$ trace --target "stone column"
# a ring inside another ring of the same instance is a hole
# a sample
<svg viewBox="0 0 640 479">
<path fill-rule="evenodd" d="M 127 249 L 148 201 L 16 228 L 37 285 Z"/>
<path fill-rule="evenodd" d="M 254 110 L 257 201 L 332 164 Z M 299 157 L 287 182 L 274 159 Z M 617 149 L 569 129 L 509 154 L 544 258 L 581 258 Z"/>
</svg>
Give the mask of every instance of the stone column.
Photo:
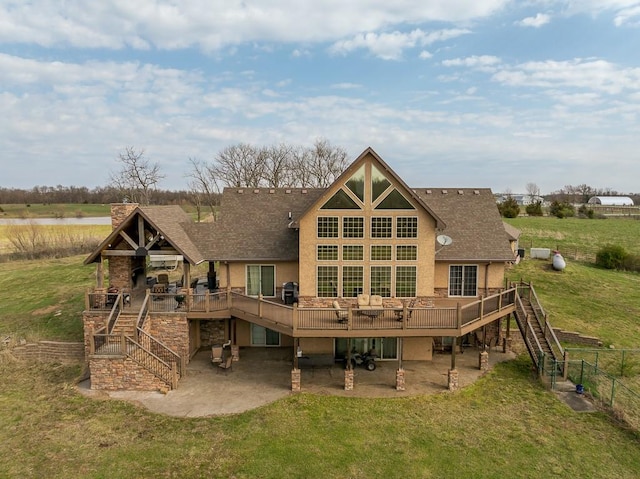
<svg viewBox="0 0 640 479">
<path fill-rule="evenodd" d="M 482 351 L 479 355 L 479 369 L 482 371 L 488 371 L 489 369 L 489 353 L 486 351 Z"/>
<path fill-rule="evenodd" d="M 301 390 L 301 370 L 297 368 L 293 368 L 291 372 L 291 388 L 292 392 L 300 392 Z"/>
<path fill-rule="evenodd" d="M 405 391 L 405 371 L 403 368 L 399 368 L 396 372 L 396 390 L 401 391 Z"/>
<path fill-rule="evenodd" d="M 350 368 L 349 368 L 345 370 L 345 379 L 344 388 L 347 392 L 353 390 L 354 386 L 354 370 Z"/>
<path fill-rule="evenodd" d="M 231 345 L 231 352 L 233 360 L 234 361 L 239 361 L 239 346 L 237 345 Z"/>
<path fill-rule="evenodd" d="M 448 387 L 449 391 L 455 391 L 459 389 L 459 374 L 457 369 L 452 369 L 448 370 Z"/>
</svg>

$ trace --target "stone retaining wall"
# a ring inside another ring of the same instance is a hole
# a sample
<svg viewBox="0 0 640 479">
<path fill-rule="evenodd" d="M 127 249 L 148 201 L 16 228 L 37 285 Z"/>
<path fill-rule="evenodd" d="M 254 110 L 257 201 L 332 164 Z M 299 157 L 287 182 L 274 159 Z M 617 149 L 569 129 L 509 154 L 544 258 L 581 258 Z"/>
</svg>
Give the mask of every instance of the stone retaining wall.
<svg viewBox="0 0 640 479">
<path fill-rule="evenodd" d="M 26 344 L 17 346 L 11 349 L 12 355 L 16 358 L 22 360 L 37 361 L 55 363 L 77 363 L 85 361 L 85 347 L 83 342 L 68 342 L 46 341 L 39 341 L 39 342 Z"/>
<path fill-rule="evenodd" d="M 595 337 L 581 335 L 580 333 L 562 330 L 558 328 L 553 328 L 555 334 L 559 341 L 562 341 L 574 344 L 578 344 L 586 346 L 595 347 L 602 347 L 603 343 L 599 338 Z"/>
<path fill-rule="evenodd" d="M 106 390 L 110 391 L 125 390 L 152 391 L 168 392 L 170 387 L 150 372 L 130 359 L 123 357 L 97 357 L 95 356 L 90 359 L 91 381 L 91 389 L 96 390 Z"/>
</svg>

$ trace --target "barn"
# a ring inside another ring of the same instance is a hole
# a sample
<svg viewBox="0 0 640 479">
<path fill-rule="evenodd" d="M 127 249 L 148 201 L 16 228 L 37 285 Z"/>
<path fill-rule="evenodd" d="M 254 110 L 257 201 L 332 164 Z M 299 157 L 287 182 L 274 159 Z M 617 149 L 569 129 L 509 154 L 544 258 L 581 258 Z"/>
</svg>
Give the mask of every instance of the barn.
<svg viewBox="0 0 640 479">
<path fill-rule="evenodd" d="M 588 204 L 610 206 L 634 206 L 634 202 L 630 197 L 622 196 L 595 196 L 588 199 Z"/>
</svg>

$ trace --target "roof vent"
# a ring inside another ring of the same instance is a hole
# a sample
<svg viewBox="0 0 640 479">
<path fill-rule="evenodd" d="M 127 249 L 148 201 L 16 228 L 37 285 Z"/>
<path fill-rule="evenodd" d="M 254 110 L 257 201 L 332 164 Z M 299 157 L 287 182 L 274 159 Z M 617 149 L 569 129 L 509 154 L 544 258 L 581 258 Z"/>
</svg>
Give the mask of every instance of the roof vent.
<svg viewBox="0 0 640 479">
<path fill-rule="evenodd" d="M 305 189 L 304 189 L 300 192 L 303 194 L 307 194 L 307 190 Z"/>
<path fill-rule="evenodd" d="M 259 189 L 255 189 L 252 191 L 256 194 L 257 194 L 261 191 Z"/>
<path fill-rule="evenodd" d="M 286 195 L 287 194 L 291 194 L 291 190 L 290 189 L 286 189 L 288 190 L 285 190 Z"/>
<path fill-rule="evenodd" d="M 446 190 L 442 190 L 442 194 L 447 194 L 447 190 L 445 189 Z"/>
<path fill-rule="evenodd" d="M 458 190 L 458 194 L 461 195 L 465 194 L 464 193 L 464 191 L 462 190 Z"/>
<path fill-rule="evenodd" d="M 274 194 L 275 192 L 275 190 L 274 189 L 270 189 L 269 192 L 270 194 Z"/>
<path fill-rule="evenodd" d="M 426 192 L 426 194 L 432 194 L 432 191 L 429 189 L 427 189 Z"/>
<path fill-rule="evenodd" d="M 478 190 L 474 190 L 474 195 L 479 195 L 480 193 L 480 191 Z"/>
<path fill-rule="evenodd" d="M 243 194 L 244 190 L 243 189 L 239 189 L 238 192 L 239 194 Z"/>
</svg>

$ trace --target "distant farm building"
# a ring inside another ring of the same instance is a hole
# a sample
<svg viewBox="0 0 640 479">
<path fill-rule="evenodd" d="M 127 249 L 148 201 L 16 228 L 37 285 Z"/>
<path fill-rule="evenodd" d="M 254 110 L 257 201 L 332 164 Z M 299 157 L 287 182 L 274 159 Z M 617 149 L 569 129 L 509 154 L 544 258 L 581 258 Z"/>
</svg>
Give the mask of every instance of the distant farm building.
<svg viewBox="0 0 640 479">
<path fill-rule="evenodd" d="M 588 200 L 588 204 L 596 205 L 611 206 L 634 206 L 634 202 L 630 197 L 622 196 L 594 196 Z"/>
<path fill-rule="evenodd" d="M 543 202 L 543 198 L 540 196 L 520 194 L 512 194 L 508 195 L 500 195 L 496 197 L 497 203 L 502 203 L 511 197 L 516 201 L 519 206 L 527 206 L 534 203 L 539 202 L 537 201 Z"/>
</svg>

